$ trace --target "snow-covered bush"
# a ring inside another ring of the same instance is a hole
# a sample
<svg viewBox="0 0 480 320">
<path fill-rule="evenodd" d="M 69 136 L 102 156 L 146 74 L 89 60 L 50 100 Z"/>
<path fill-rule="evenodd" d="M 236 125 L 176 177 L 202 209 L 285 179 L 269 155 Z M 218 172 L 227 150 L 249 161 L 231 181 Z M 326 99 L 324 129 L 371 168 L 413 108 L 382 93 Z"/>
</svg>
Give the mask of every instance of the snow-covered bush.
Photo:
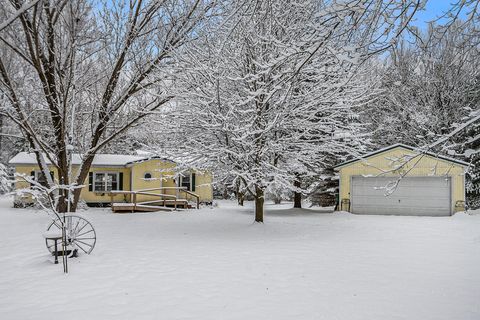
<svg viewBox="0 0 480 320">
<path fill-rule="evenodd" d="M 6 166 L 0 163 L 0 194 L 4 194 L 9 192 L 12 190 L 12 186 L 13 182 L 9 174 L 8 170 Z"/>
</svg>

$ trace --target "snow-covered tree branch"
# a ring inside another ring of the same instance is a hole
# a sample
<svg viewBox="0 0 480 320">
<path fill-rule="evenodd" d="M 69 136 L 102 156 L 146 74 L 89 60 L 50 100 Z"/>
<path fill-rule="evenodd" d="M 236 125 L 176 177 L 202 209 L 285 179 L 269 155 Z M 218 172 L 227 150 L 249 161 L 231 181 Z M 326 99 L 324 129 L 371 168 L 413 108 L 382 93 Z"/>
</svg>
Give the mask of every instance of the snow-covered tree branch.
<svg viewBox="0 0 480 320">
<path fill-rule="evenodd" d="M 213 14 L 214 2 L 197 0 L 173 1 L 137 1 L 107 3 L 96 1 L 47 1 L 33 3 L 27 7 L 22 1 L 5 2 L 4 16 L 16 11 L 18 18 L 7 25 L 0 33 L 0 41 L 5 52 L 0 58 L 0 89 L 8 100 L 8 104 L 2 106 L 1 113 L 18 125 L 27 140 L 32 151 L 36 153 L 37 160 L 49 186 L 75 183 L 81 185 L 85 180 L 95 155 L 100 149 L 153 112 L 166 106 L 171 99 L 169 63 L 179 51 L 194 35 L 197 28 Z M 69 145 L 73 145 L 76 150 L 84 156 L 77 172 L 70 173 Z M 59 182 L 54 182 L 48 173 L 47 159 L 59 172 Z M 61 196 L 58 211 L 66 211 L 65 190 L 59 190 Z M 76 188 L 72 205 L 74 211 L 82 190 Z"/>
<path fill-rule="evenodd" d="M 219 178 L 228 180 L 254 196 L 256 201 L 256 221 L 263 221 L 263 203 L 266 191 L 274 186 L 297 192 L 303 192 L 299 179 L 317 174 L 331 165 L 333 156 L 345 157 L 347 153 L 358 153 L 363 127 L 357 120 L 356 111 L 377 98 L 376 79 L 368 76 L 369 57 L 390 48 L 420 5 L 418 1 L 347 1 L 342 3 L 304 0 L 293 5 L 288 1 L 246 1 L 229 3 L 225 8 L 227 18 L 214 27 L 199 34 L 200 41 L 186 47 L 186 54 L 176 61 L 177 70 L 189 70 L 175 77 L 175 86 L 178 90 L 178 112 L 172 129 L 179 137 L 162 143 L 170 145 L 170 150 L 180 156 L 176 150 L 191 155 L 190 162 L 193 166 L 214 168 Z"/>
</svg>

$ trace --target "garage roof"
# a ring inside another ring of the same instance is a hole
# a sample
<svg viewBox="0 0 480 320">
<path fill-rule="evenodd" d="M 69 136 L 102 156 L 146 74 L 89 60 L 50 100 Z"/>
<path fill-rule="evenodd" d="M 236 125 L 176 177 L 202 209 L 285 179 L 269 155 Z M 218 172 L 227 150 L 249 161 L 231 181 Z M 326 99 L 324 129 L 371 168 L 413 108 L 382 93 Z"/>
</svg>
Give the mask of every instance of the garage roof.
<svg viewBox="0 0 480 320">
<path fill-rule="evenodd" d="M 347 161 L 334 166 L 334 169 L 359 161 L 365 160 L 365 159 L 370 157 L 387 151 L 399 147 L 420 153 L 423 153 L 436 158 L 455 163 L 459 164 L 463 166 L 469 166 L 470 164 L 466 162 L 445 156 L 434 153 L 433 152 L 423 151 L 419 148 L 417 148 L 407 145 L 400 143 L 398 143 L 385 148 L 384 148 L 368 153 L 364 155 Z"/>
</svg>

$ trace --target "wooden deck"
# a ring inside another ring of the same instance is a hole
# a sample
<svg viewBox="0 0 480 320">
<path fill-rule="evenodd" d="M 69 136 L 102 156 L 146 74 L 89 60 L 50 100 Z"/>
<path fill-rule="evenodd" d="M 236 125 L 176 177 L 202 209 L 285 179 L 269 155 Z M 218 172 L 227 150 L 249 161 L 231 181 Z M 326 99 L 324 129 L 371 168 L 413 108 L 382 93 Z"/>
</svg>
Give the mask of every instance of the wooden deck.
<svg viewBox="0 0 480 320">
<path fill-rule="evenodd" d="M 112 211 L 115 212 L 148 212 L 165 211 L 169 212 L 174 211 L 174 208 L 171 208 L 162 206 L 158 206 L 144 205 L 132 203 L 113 203 L 112 206 Z"/>
<path fill-rule="evenodd" d="M 111 207 L 113 212 L 144 212 L 167 211 L 173 211 L 178 209 L 176 208 L 188 209 L 192 208 L 187 198 L 179 198 L 174 195 L 167 194 L 164 192 L 168 189 L 173 189 L 177 190 L 196 199 L 196 208 L 199 209 L 199 196 L 196 194 L 187 190 L 183 187 L 167 187 L 163 188 L 157 188 L 128 191 L 112 191 L 109 193 L 111 198 Z M 130 199 L 130 202 L 114 202 L 113 197 L 118 194 L 129 195 Z M 137 195 L 143 195 L 153 197 L 158 197 L 158 199 L 145 201 L 137 201 Z M 159 193 L 154 192 L 159 190 Z"/>
</svg>

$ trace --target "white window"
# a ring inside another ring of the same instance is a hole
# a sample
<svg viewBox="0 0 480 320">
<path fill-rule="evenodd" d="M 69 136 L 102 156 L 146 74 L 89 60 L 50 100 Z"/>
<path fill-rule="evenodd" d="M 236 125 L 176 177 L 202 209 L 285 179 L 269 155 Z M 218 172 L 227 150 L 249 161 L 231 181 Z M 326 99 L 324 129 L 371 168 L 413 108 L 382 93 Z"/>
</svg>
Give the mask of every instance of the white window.
<svg viewBox="0 0 480 320">
<path fill-rule="evenodd" d="M 119 173 L 97 172 L 95 172 L 93 181 L 94 187 L 94 191 L 97 192 L 107 192 L 113 190 L 118 190 L 119 174 Z"/>
<path fill-rule="evenodd" d="M 179 187 L 183 187 L 187 189 L 185 190 L 191 191 L 195 191 L 195 186 L 196 180 L 195 173 L 189 173 L 191 174 L 186 174 L 182 176 L 179 177 Z"/>
</svg>

